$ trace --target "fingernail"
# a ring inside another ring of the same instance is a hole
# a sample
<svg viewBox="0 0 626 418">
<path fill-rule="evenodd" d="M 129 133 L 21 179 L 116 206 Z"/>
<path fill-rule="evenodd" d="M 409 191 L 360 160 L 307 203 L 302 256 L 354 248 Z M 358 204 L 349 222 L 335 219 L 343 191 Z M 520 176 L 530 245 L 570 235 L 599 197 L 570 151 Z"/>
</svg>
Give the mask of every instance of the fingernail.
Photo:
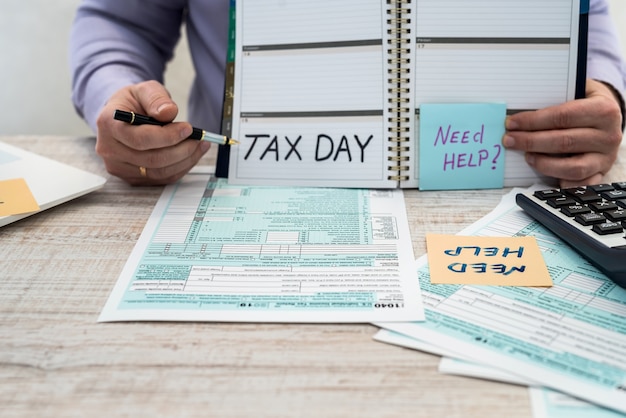
<svg viewBox="0 0 626 418">
<path fill-rule="evenodd" d="M 172 106 L 172 104 L 167 102 L 162 104 L 157 108 L 157 112 L 159 113 L 166 109 L 168 107 Z"/>
<path fill-rule="evenodd" d="M 510 148 L 508 147 L 513 147 L 515 144 L 515 140 L 512 136 L 508 135 L 505 135 L 502 142 L 505 147 Z"/>
<path fill-rule="evenodd" d="M 509 118 L 507 118 L 505 122 L 505 126 L 507 130 L 517 130 L 519 127 L 518 123 L 513 120 Z"/>
<path fill-rule="evenodd" d="M 526 161 L 529 165 L 534 166 L 535 162 L 535 156 L 533 154 L 527 153 L 526 156 Z"/>
</svg>

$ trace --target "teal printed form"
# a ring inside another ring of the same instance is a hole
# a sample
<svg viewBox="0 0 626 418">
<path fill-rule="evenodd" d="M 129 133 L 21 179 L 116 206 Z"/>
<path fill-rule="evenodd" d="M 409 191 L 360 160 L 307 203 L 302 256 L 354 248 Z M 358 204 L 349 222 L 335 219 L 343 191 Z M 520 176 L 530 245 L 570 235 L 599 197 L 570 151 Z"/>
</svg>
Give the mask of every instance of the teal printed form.
<svg viewBox="0 0 626 418">
<path fill-rule="evenodd" d="M 116 320 L 193 320 L 303 322 L 369 322 L 369 318 L 381 317 L 385 320 L 420 320 L 423 316 L 402 192 L 391 190 L 312 188 L 252 187 L 228 185 L 227 180 L 200 174 L 193 174 L 165 190 L 101 317 Z"/>
<path fill-rule="evenodd" d="M 614 284 L 565 244 L 515 206 L 511 197 L 508 208 L 506 204 L 461 233 L 492 236 L 536 236 L 554 283 L 553 287 L 524 288 L 516 287 L 443 285 L 431 285 L 426 258 L 420 258 L 418 272 L 427 321 L 402 324 L 381 324 L 385 328 L 457 352 L 459 357 L 481 364 L 492 366 L 573 396 L 626 414 L 626 291 Z"/>
</svg>

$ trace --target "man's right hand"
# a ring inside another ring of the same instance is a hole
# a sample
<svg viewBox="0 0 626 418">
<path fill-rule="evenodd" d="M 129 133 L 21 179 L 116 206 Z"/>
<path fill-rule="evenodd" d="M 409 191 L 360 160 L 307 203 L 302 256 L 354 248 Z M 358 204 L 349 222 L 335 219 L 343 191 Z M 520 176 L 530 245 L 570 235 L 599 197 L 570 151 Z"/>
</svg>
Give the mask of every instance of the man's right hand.
<svg viewBox="0 0 626 418">
<path fill-rule="evenodd" d="M 175 182 L 187 173 L 209 149 L 210 143 L 205 141 L 185 140 L 192 132 L 192 126 L 186 122 L 173 122 L 164 126 L 148 125 L 132 125 L 112 119 L 116 109 L 148 115 L 162 122 L 172 122 L 178 113 L 178 108 L 163 85 L 155 81 L 147 81 L 120 89 L 109 100 L 97 118 L 97 131 L 96 152 L 104 161 L 107 171 L 133 185 L 161 185 Z"/>
</svg>

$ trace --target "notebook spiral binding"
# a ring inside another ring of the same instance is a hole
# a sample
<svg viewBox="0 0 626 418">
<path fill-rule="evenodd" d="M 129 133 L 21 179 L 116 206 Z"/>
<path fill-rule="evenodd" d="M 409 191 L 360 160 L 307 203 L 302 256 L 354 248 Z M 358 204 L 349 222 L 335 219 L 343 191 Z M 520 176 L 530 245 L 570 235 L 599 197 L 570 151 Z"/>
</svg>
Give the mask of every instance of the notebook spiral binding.
<svg viewBox="0 0 626 418">
<path fill-rule="evenodd" d="M 388 103 L 389 121 L 388 134 L 388 150 L 394 154 L 388 157 L 389 180 L 400 181 L 408 180 L 409 165 L 402 164 L 411 158 L 406 154 L 410 148 L 402 143 L 409 143 L 409 137 L 404 134 L 410 131 L 409 109 L 406 105 L 410 100 L 409 78 L 408 77 L 411 52 L 410 25 L 411 0 L 387 0 L 388 9 L 387 13 L 389 17 L 387 21 L 389 38 L 387 42 L 387 49 L 389 69 L 388 74 L 388 90 L 389 96 Z"/>
</svg>

